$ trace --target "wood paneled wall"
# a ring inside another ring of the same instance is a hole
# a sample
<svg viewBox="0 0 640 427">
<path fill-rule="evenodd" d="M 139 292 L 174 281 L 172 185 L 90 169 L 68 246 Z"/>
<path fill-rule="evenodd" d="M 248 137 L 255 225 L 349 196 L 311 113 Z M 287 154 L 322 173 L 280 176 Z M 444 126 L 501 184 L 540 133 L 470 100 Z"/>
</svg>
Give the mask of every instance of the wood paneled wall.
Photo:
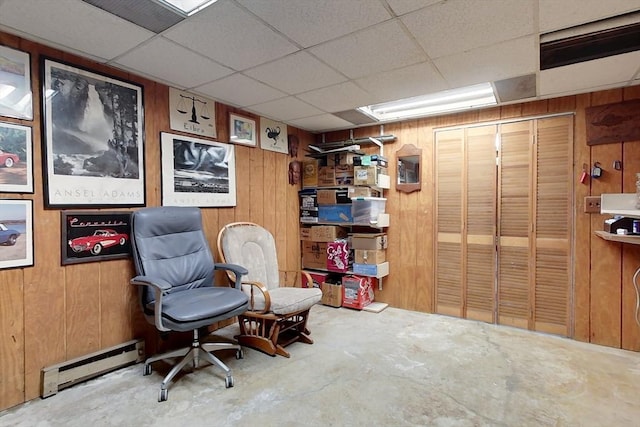
<svg viewBox="0 0 640 427">
<path fill-rule="evenodd" d="M 160 345 L 154 328 L 145 321 L 137 305 L 136 290 L 128 283 L 134 272 L 131 260 L 120 260 L 64 266 L 60 265 L 60 210 L 44 209 L 40 109 L 39 59 L 44 55 L 141 84 L 144 88 L 145 128 L 146 206 L 161 205 L 160 144 L 160 131 L 173 132 L 169 125 L 169 91 L 167 86 L 0 32 L 0 44 L 31 53 L 32 85 L 34 93 L 34 121 L 22 121 L 0 117 L 4 121 L 32 126 L 34 147 L 34 194 L 2 193 L 0 198 L 21 198 L 34 200 L 34 267 L 0 270 L 0 410 L 40 396 L 41 368 L 137 338 L 146 338 L 149 353 Z M 264 225 L 276 236 L 280 268 L 292 270 L 300 266 L 297 187 L 288 184 L 288 164 L 292 159 L 287 155 L 246 146 L 236 145 L 237 204 L 235 208 L 204 208 L 202 214 L 214 254 L 217 232 L 222 225 L 235 221 L 251 221 Z M 229 112 L 235 112 L 259 120 L 256 116 L 216 102 L 216 123 L 219 142 L 229 141 Z M 302 146 L 314 140 L 311 134 L 289 126 L 289 134 L 297 135 Z"/>
</svg>

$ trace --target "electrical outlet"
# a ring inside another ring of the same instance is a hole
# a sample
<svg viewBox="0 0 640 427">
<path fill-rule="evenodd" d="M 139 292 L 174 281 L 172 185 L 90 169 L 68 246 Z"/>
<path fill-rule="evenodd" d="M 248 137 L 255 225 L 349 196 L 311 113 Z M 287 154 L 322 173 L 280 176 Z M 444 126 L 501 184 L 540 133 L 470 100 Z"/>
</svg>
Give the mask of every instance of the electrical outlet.
<svg viewBox="0 0 640 427">
<path fill-rule="evenodd" d="M 601 209 L 601 197 L 599 196 L 585 196 L 584 201 L 584 212 L 587 213 L 600 213 Z"/>
</svg>

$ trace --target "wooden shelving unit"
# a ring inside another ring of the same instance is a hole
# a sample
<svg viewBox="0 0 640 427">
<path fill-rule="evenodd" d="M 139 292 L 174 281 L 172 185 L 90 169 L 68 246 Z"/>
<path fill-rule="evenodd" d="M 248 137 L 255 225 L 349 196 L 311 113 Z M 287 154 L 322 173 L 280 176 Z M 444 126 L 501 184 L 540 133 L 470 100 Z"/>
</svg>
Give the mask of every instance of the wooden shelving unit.
<svg viewBox="0 0 640 427">
<path fill-rule="evenodd" d="M 621 235 L 598 230 L 594 233 L 605 240 L 624 243 L 640 245 L 640 235 Z"/>
</svg>

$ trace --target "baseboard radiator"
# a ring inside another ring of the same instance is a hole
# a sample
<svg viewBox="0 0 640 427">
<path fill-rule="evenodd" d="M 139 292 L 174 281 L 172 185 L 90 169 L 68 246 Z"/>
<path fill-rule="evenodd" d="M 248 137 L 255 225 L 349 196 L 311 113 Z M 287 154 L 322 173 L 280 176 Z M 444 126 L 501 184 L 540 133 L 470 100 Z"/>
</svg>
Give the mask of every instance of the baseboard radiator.
<svg viewBox="0 0 640 427">
<path fill-rule="evenodd" d="M 134 363 L 143 362 L 145 355 L 144 340 L 132 340 L 119 345 L 86 355 L 58 364 L 43 368 L 41 375 L 42 379 L 42 384 L 41 397 L 44 398 L 54 395 L 59 391 L 78 383 Z"/>
</svg>

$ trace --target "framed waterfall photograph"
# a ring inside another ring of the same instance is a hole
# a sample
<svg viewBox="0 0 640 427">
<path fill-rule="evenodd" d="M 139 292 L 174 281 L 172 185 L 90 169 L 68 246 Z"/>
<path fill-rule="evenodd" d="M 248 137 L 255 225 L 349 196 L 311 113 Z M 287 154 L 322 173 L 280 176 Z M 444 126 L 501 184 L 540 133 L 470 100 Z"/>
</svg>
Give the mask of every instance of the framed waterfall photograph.
<svg viewBox="0 0 640 427">
<path fill-rule="evenodd" d="M 142 86 L 44 57 L 41 62 L 43 134 L 43 155 L 46 207 L 105 207 L 124 206 L 129 207 L 145 205 L 143 94 Z"/>
<path fill-rule="evenodd" d="M 236 207 L 236 188 L 235 149 L 233 145 L 174 134 L 161 132 L 162 206 Z"/>
</svg>

